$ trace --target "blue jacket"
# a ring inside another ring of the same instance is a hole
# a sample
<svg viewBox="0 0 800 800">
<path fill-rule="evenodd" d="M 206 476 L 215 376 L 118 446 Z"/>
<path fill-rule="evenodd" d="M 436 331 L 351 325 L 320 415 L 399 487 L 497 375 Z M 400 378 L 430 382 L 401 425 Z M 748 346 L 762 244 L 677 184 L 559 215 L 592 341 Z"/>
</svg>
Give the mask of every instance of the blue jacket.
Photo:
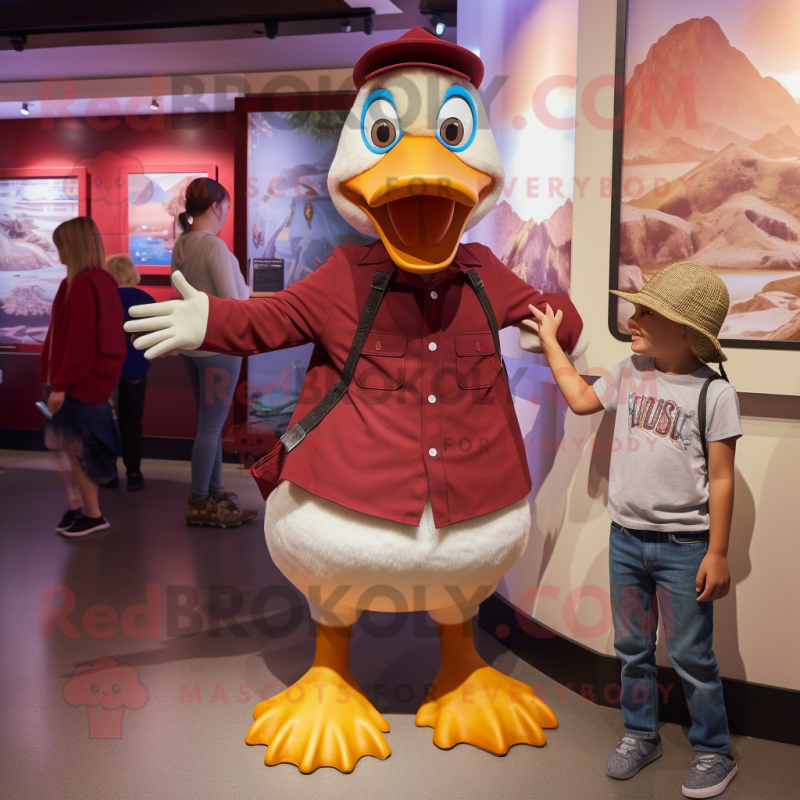
<svg viewBox="0 0 800 800">
<path fill-rule="evenodd" d="M 136 350 L 133 346 L 130 333 L 126 333 L 127 347 L 127 356 L 122 368 L 120 380 L 131 380 L 139 378 L 146 374 L 151 365 L 144 355 L 144 351 Z M 133 287 L 119 287 L 119 292 L 124 311 L 125 323 L 133 318 L 128 313 L 131 306 L 155 302 L 151 295 L 140 289 Z"/>
</svg>

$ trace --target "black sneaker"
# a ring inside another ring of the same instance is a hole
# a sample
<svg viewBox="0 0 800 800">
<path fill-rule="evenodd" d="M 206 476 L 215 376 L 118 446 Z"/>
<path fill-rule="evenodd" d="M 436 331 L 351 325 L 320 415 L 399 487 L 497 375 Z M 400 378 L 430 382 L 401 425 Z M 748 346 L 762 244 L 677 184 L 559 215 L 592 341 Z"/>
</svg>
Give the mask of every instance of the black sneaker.
<svg viewBox="0 0 800 800">
<path fill-rule="evenodd" d="M 127 473 L 127 491 L 141 491 L 144 487 L 144 482 L 142 473 L 139 471 L 132 471 Z"/>
<path fill-rule="evenodd" d="M 70 527 L 60 531 L 61 535 L 67 537 L 81 537 L 92 533 L 98 531 L 110 528 L 108 521 L 102 516 L 97 518 L 89 517 L 82 513 Z"/>
<path fill-rule="evenodd" d="M 68 509 L 63 515 L 61 520 L 55 529 L 58 532 L 62 532 L 72 525 L 82 513 L 82 507 L 75 509 Z"/>
<path fill-rule="evenodd" d="M 116 476 L 104 483 L 100 483 L 99 486 L 102 489 L 115 489 L 119 487 L 119 478 L 120 477 Z"/>
</svg>

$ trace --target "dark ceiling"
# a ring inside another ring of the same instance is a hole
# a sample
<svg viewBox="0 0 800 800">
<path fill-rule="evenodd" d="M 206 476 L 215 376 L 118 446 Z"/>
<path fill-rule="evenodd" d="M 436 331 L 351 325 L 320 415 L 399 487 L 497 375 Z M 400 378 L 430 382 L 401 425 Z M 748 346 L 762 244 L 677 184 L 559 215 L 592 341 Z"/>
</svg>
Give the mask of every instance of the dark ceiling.
<svg viewBox="0 0 800 800">
<path fill-rule="evenodd" d="M 2 0 L 2 15 L 0 19 L 0 49 L 14 49 L 155 41 L 181 41 L 236 38 L 265 35 L 265 24 L 278 24 L 278 35 L 304 35 L 340 31 L 343 21 L 347 20 L 354 30 L 363 30 L 365 19 L 369 18 L 370 30 L 407 29 L 416 25 L 431 27 L 431 15 L 436 14 L 451 28 L 456 25 L 456 3 L 443 0 L 393 0 L 389 6 L 395 6 L 400 13 L 381 13 L 388 4 L 375 1 L 374 6 L 341 0 L 239 0 L 194 0 L 190 3 L 153 0 L 138 0 L 134 3 L 112 3 L 107 0 L 82 0 L 78 3 L 59 0 Z"/>
</svg>

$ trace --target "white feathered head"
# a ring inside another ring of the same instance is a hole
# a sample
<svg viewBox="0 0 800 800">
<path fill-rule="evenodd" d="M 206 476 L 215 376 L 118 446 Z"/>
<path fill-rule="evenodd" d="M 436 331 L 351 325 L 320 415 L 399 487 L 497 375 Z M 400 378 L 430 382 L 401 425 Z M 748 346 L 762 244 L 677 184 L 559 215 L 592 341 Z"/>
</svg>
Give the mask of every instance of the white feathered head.
<svg viewBox="0 0 800 800">
<path fill-rule="evenodd" d="M 417 27 L 399 39 L 373 47 L 360 59 L 353 72 L 359 93 L 344 126 L 329 174 L 329 192 L 338 211 L 354 228 L 368 235 L 379 235 L 393 261 L 403 269 L 420 273 L 438 272 L 452 261 L 464 231 L 478 223 L 497 202 L 505 174 L 478 90 L 484 66 L 470 50 L 443 41 Z"/>
</svg>

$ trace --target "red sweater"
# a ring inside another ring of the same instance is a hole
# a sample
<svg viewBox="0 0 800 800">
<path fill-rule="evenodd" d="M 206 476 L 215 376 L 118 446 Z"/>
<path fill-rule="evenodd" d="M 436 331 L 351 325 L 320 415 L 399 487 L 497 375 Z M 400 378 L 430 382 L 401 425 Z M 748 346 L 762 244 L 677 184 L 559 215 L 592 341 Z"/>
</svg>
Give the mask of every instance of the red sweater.
<svg viewBox="0 0 800 800">
<path fill-rule="evenodd" d="M 53 304 L 50 323 L 40 363 L 40 380 L 54 391 L 63 391 L 74 399 L 87 404 L 98 404 L 107 402 L 119 380 L 123 363 L 126 357 L 126 341 L 123 326 L 124 314 L 116 282 L 108 272 L 98 269 L 80 272 L 69 287 L 66 279 L 62 281 Z"/>
</svg>

